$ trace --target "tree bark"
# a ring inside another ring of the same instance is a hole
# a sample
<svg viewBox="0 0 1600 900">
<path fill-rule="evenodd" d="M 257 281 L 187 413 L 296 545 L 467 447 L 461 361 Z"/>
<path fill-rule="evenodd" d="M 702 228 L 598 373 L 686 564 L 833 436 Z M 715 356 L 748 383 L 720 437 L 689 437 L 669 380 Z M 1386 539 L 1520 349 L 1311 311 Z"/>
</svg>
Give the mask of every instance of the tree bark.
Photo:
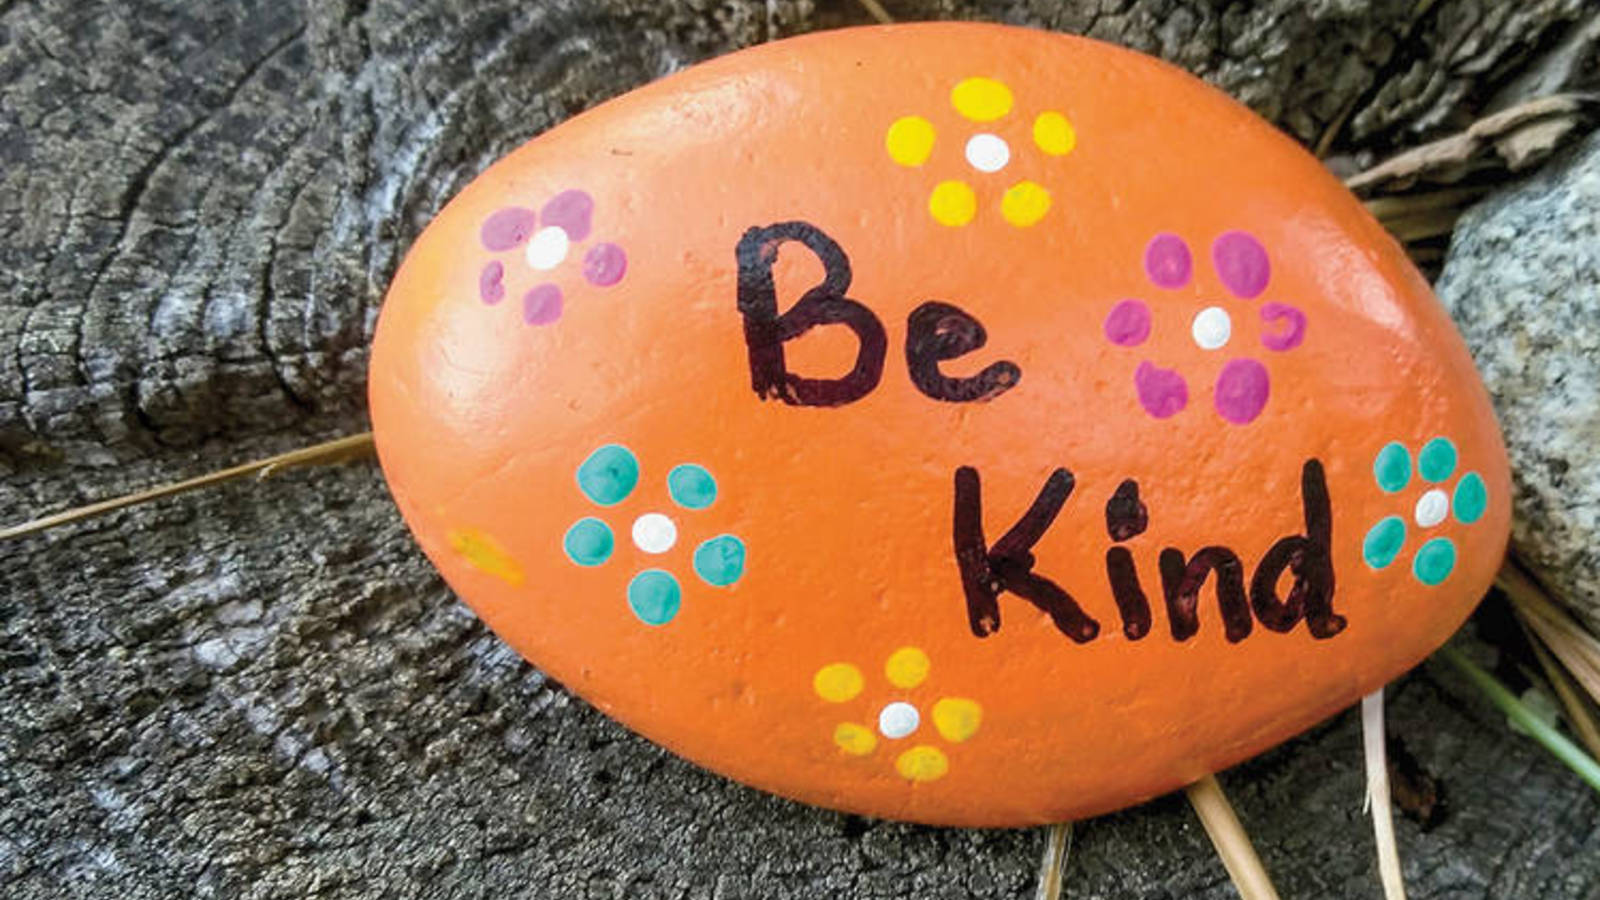
<svg viewBox="0 0 1600 900">
<path fill-rule="evenodd" d="M 1044 833 L 919 829 L 799 807 L 709 775 L 626 733 L 516 657 L 457 603 L 409 539 L 372 465 L 356 464 L 219 488 L 0 547 L 0 881 L 9 897 L 528 896 L 567 897 L 1015 897 L 1029 892 Z M 454 191 L 508 150 L 583 108 L 710 55 L 818 27 L 865 20 L 853 3 L 800 0 L 322 0 L 316 3 L 23 0 L 0 6 L 0 524 L 363 428 L 365 349 L 382 292 L 403 251 Z M 1449 131 L 1499 103 L 1593 78 L 1600 15 L 1581 0 L 1271 0 L 1254 5 L 1218 0 L 909 0 L 885 4 L 900 18 L 979 17 L 1080 32 L 1159 54 L 1218 83 L 1303 140 L 1359 162 Z M 1600 876 L 1600 802 L 1446 673 L 1425 667 L 1390 689 L 1391 730 L 1443 785 L 1448 812 L 1434 829 L 1398 823 L 1412 897 L 1588 897 Z M 1285 897 L 1377 897 L 1375 858 L 1363 817 L 1359 721 L 1348 714 L 1221 777 Z M 1081 826 L 1067 873 L 1070 897 L 1229 897 L 1232 889 L 1180 797 Z"/>
</svg>

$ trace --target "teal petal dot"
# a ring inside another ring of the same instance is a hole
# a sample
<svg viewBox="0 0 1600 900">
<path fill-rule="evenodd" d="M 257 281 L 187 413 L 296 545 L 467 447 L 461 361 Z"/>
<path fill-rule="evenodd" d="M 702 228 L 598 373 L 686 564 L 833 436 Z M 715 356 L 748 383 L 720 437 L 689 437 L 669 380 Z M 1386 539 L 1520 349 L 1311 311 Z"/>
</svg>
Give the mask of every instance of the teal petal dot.
<svg viewBox="0 0 1600 900">
<path fill-rule="evenodd" d="M 1374 462 L 1373 469 L 1376 480 L 1380 488 L 1387 493 L 1394 493 L 1400 491 L 1409 483 L 1411 471 L 1411 459 L 1408 450 L 1399 442 L 1391 442 L 1380 450 Z"/>
<path fill-rule="evenodd" d="M 566 533 L 563 544 L 567 557 L 580 566 L 597 566 L 609 560 L 614 548 L 614 536 L 607 523 L 595 518 L 584 518 L 573 524 Z"/>
<path fill-rule="evenodd" d="M 1423 479 L 1435 483 L 1444 481 L 1454 472 L 1457 464 L 1457 451 L 1455 446 L 1448 438 L 1437 437 L 1427 443 L 1418 455 L 1418 469 Z"/>
<path fill-rule="evenodd" d="M 1452 505 L 1456 517 L 1462 524 L 1472 524 L 1479 520 L 1485 512 L 1487 503 L 1487 489 L 1483 479 L 1477 472 L 1469 472 L 1461 479 L 1456 488 Z"/>
<path fill-rule="evenodd" d="M 1430 540 L 1419 549 L 1413 562 L 1413 572 L 1417 579 L 1427 585 L 1434 586 L 1444 581 L 1452 573 L 1456 560 L 1456 550 L 1454 544 L 1447 538 L 1440 537 Z"/>
<path fill-rule="evenodd" d="M 1367 533 L 1362 544 L 1363 558 L 1371 568 L 1380 570 L 1391 564 L 1398 555 L 1404 544 L 1406 533 L 1405 521 L 1396 516 L 1390 516 L 1376 523 Z"/>
<path fill-rule="evenodd" d="M 627 589 L 628 604 L 636 616 L 647 625 L 657 626 L 670 622 L 678 613 L 681 603 L 681 592 L 678 582 L 670 573 L 657 569 L 640 571 L 630 582 Z"/>
<path fill-rule="evenodd" d="M 625 447 L 613 444 L 604 446 L 594 451 L 577 469 L 577 481 L 581 491 L 593 502 L 602 506 L 611 506 L 619 503 L 631 493 L 639 478 L 639 464 L 633 453 Z"/>
<path fill-rule="evenodd" d="M 708 470 L 698 464 L 683 464 L 675 467 L 669 472 L 668 479 L 669 494 L 675 502 L 686 508 L 698 510 L 707 508 L 715 501 L 717 494 L 716 482 Z"/>
<path fill-rule="evenodd" d="M 731 535 L 722 535 L 703 542 L 696 550 L 693 557 L 693 567 L 696 573 L 709 584 L 720 587 L 732 585 L 743 575 L 745 560 L 745 547 L 741 540 Z"/>
</svg>

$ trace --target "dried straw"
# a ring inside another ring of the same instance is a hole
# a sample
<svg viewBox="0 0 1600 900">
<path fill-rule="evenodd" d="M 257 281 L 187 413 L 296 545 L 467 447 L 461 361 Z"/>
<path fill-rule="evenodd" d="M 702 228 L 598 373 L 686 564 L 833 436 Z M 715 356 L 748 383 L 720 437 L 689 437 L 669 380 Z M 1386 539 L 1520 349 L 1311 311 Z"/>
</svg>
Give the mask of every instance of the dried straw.
<svg viewBox="0 0 1600 900">
<path fill-rule="evenodd" d="M 123 508 L 251 476 L 263 479 L 290 468 L 339 462 L 367 456 L 373 452 L 373 438 L 370 431 L 302 448 L 180 481 L 78 507 L 1 529 L 0 541 L 16 538 L 101 515 Z"/>
<path fill-rule="evenodd" d="M 1069 822 L 1051 826 L 1047 832 L 1044 851 L 1041 861 L 1038 884 L 1035 894 L 1035 900 L 1060 900 L 1064 883 L 1064 869 L 1071 850 L 1073 825 Z"/>
<path fill-rule="evenodd" d="M 1371 812 L 1378 855 L 1380 874 L 1386 900 L 1405 900 L 1406 896 L 1393 824 L 1392 802 L 1388 774 L 1385 731 L 1383 691 L 1381 687 L 1361 700 L 1361 713 L 1363 732 L 1363 744 L 1367 782 L 1367 802 Z"/>
<path fill-rule="evenodd" d="M 1214 776 L 1208 774 L 1185 789 L 1190 802 L 1201 821 L 1228 873 L 1243 900 L 1278 900 L 1278 895 L 1239 819 Z"/>
</svg>

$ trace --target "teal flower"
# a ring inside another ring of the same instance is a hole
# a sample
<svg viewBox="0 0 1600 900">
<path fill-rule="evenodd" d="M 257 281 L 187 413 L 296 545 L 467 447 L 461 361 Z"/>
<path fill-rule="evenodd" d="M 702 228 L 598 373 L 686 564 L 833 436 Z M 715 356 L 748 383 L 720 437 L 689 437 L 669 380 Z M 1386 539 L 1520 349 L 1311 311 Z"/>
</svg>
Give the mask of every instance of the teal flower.
<svg viewBox="0 0 1600 900">
<path fill-rule="evenodd" d="M 593 451 L 576 469 L 576 482 L 581 493 L 598 507 L 612 509 L 638 497 L 636 490 L 641 480 L 642 468 L 635 453 L 620 444 L 608 444 Z M 668 624 L 678 613 L 683 601 L 683 590 L 677 577 L 665 568 L 647 568 L 637 573 L 627 586 L 627 607 L 645 624 L 656 626 Z M 732 534 L 721 534 L 702 541 L 693 552 L 689 564 L 698 577 L 709 586 L 720 588 L 732 586 L 742 578 L 746 563 L 746 547 L 742 540 Z M 599 567 L 611 560 L 618 546 L 615 532 L 605 520 L 593 516 L 580 519 L 567 529 L 562 542 L 563 552 L 572 563 L 585 568 Z M 667 494 L 680 509 L 695 513 L 710 508 L 719 496 L 716 480 L 708 469 L 692 462 L 674 466 L 666 476 Z M 666 555 L 678 545 L 680 524 L 675 516 L 657 509 L 637 513 L 627 531 L 635 548 L 649 555 Z"/>
<path fill-rule="evenodd" d="M 1457 524 L 1468 525 L 1478 522 L 1486 510 L 1489 495 L 1482 475 L 1473 470 L 1461 475 L 1449 492 L 1445 486 L 1458 471 L 1458 448 L 1446 437 L 1435 437 L 1422 446 L 1416 456 L 1414 467 L 1411 451 L 1399 442 L 1390 442 L 1379 451 L 1372 464 L 1376 484 L 1384 494 L 1401 495 L 1412 489 L 1418 491 L 1410 509 L 1410 523 L 1400 515 L 1385 516 L 1368 530 L 1362 544 L 1363 559 L 1373 570 L 1383 570 L 1395 562 L 1406 548 L 1412 526 L 1419 530 L 1424 539 L 1412 557 L 1412 575 L 1424 585 L 1437 586 L 1449 578 L 1459 558 L 1454 540 L 1442 534 L 1428 536 L 1429 532 L 1445 527 L 1452 514 Z"/>
</svg>

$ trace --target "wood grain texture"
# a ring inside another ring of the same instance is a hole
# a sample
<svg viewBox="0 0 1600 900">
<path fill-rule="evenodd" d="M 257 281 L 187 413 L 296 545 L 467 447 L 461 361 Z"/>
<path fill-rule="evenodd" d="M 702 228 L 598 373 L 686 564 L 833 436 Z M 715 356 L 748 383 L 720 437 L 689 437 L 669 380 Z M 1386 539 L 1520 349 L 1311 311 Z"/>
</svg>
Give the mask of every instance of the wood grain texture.
<svg viewBox="0 0 1600 900">
<path fill-rule="evenodd" d="M 699 771 L 623 731 L 507 651 L 457 603 L 414 547 L 370 464 L 350 464 L 182 497 L 7 545 L 0 554 L 0 876 L 10 897 L 537 896 L 562 897 L 1016 897 L 1030 892 L 1045 833 L 937 830 L 866 821 L 779 801 Z M 852 3 L 797 0 L 570 0 L 238 2 L 19 0 L 0 7 L 0 523 L 363 430 L 365 348 L 376 307 L 400 255 L 445 200 L 494 158 L 580 109 L 698 59 L 789 33 L 862 19 Z M 1356 0 L 1300 2 L 910 0 L 885 4 L 900 19 L 966 15 L 1078 31 L 1158 53 L 1223 85 L 1309 144 L 1343 116 L 1333 151 L 1354 157 L 1384 153 L 1453 131 L 1521 84 L 1572 86 L 1592 71 L 1591 17 L 1580 0 Z M 1452 674 L 1428 668 L 1389 690 L 1390 730 L 1441 784 L 1448 812 L 1431 832 L 1397 822 L 1412 897 L 1586 897 L 1600 880 L 1600 803 L 1556 763 L 1513 733 Z M 1360 723 L 1350 713 L 1221 777 L 1284 897 L 1378 897 L 1375 862 L 1361 808 Z M 1225 875 L 1180 797 L 1080 826 L 1067 875 L 1069 897 L 1231 897 Z"/>
</svg>

